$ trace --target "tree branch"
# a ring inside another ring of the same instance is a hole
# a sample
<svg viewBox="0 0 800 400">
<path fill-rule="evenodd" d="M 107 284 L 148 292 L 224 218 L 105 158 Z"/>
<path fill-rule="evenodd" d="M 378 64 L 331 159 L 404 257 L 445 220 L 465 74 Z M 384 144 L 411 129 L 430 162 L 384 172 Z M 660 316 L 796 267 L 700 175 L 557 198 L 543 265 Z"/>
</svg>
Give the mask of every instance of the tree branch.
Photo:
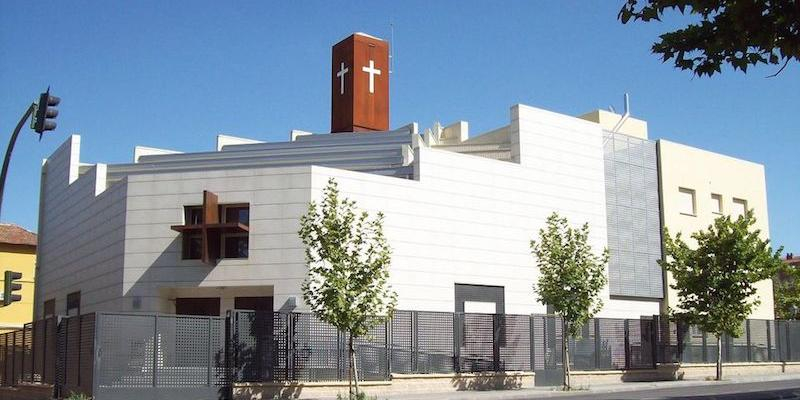
<svg viewBox="0 0 800 400">
<path fill-rule="evenodd" d="M 774 74 L 768 76 L 765 78 L 771 78 L 775 77 L 781 73 L 785 68 L 788 64 L 791 59 L 792 58 L 787 58 L 782 67 Z"/>
</svg>

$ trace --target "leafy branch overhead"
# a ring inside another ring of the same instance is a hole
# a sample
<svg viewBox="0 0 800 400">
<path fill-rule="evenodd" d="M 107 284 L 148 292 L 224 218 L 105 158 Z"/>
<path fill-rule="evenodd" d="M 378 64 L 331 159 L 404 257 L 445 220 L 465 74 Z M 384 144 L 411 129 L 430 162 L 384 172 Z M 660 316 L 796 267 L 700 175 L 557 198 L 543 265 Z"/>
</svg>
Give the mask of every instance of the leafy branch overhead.
<svg viewBox="0 0 800 400">
<path fill-rule="evenodd" d="M 781 72 L 791 60 L 800 61 L 800 2 L 793 0 L 627 0 L 617 16 L 624 25 L 632 20 L 645 22 L 662 20 L 665 12 L 675 11 L 685 16 L 695 17 L 697 21 L 679 29 L 662 34 L 652 47 L 652 52 L 661 56 L 664 63 L 672 59 L 676 68 L 692 71 L 697 76 L 710 76 L 721 71 L 722 65 L 727 64 L 736 70 L 747 71 L 748 67 L 759 64 L 782 65 L 775 75 Z"/>
</svg>

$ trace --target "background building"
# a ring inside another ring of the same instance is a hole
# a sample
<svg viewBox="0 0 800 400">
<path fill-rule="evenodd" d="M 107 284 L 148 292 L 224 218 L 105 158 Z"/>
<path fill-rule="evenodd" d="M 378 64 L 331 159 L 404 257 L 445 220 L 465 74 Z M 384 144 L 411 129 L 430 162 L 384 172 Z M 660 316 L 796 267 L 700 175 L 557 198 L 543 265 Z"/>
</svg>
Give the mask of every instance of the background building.
<svg viewBox="0 0 800 400">
<path fill-rule="evenodd" d="M 0 224 L 0 294 L 4 287 L 4 272 L 8 270 L 22 273 L 22 279 L 16 282 L 21 284 L 22 288 L 19 293 L 22 297 L 21 301 L 13 303 L 5 307 L 0 307 L 0 333 L 21 328 L 23 324 L 31 321 L 33 317 L 34 289 L 37 238 L 35 234 L 13 224 Z"/>
</svg>

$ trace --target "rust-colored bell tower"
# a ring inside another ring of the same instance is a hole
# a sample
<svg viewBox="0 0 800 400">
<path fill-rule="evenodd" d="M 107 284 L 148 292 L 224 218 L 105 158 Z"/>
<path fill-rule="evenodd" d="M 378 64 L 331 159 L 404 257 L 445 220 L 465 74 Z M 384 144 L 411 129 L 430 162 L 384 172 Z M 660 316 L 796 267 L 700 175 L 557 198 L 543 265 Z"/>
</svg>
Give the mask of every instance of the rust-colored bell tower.
<svg viewBox="0 0 800 400">
<path fill-rule="evenodd" d="M 355 33 L 333 46 L 332 53 L 331 95 L 332 99 L 331 132 L 385 131 L 389 129 L 389 43 L 383 40 L 363 33 Z"/>
</svg>

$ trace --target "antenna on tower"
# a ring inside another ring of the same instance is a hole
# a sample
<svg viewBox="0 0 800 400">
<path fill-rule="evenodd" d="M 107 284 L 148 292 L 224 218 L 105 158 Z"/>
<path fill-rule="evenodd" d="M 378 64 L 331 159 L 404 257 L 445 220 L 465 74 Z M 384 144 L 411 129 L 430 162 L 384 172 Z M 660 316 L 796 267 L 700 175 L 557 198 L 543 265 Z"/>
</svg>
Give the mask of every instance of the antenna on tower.
<svg viewBox="0 0 800 400">
<path fill-rule="evenodd" d="M 393 54 L 394 50 L 394 28 L 392 20 L 391 21 L 391 17 L 389 22 L 390 28 L 390 33 L 389 48 L 390 46 L 389 59 L 390 62 L 389 67 L 389 74 L 392 74 L 394 70 L 393 65 L 394 58 Z"/>
</svg>

